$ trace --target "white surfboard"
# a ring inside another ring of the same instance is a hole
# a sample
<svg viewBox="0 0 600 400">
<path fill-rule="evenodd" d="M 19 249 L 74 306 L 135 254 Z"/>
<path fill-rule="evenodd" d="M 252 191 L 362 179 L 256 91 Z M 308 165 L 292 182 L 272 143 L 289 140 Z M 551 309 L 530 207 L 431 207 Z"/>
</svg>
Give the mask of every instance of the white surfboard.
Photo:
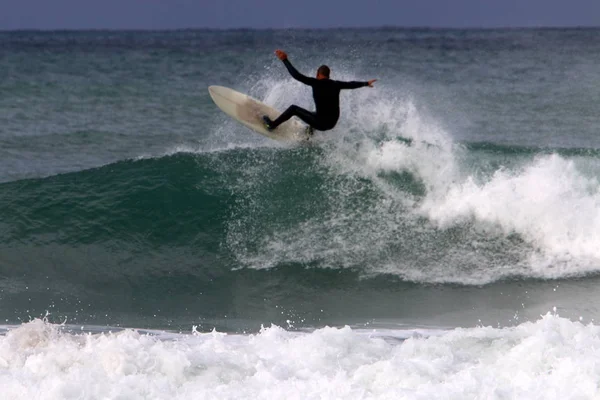
<svg viewBox="0 0 600 400">
<path fill-rule="evenodd" d="M 228 115 L 247 127 L 256 132 L 272 139 L 283 141 L 305 141 L 309 139 L 308 126 L 294 118 L 287 121 L 272 131 L 268 131 L 265 127 L 262 118 L 265 115 L 272 119 L 276 118 L 282 113 L 277 110 L 249 96 L 226 87 L 220 86 L 209 86 L 208 90 L 211 97 L 217 106 Z"/>
</svg>

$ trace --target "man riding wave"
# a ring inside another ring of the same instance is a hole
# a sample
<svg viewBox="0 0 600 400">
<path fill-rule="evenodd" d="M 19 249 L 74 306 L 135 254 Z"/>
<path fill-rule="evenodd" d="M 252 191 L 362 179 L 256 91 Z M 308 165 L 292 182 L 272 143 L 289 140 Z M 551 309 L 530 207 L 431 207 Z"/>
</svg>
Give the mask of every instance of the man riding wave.
<svg viewBox="0 0 600 400">
<path fill-rule="evenodd" d="M 340 116 L 339 99 L 341 89 L 354 89 L 364 87 L 371 87 L 376 80 L 375 79 L 364 82 L 353 81 L 349 82 L 330 80 L 330 70 L 328 66 L 324 65 L 318 68 L 316 78 L 307 77 L 296 70 L 287 58 L 287 54 L 281 50 L 276 50 L 275 53 L 284 64 L 293 78 L 313 88 L 313 96 L 316 108 L 316 112 L 311 112 L 293 104 L 276 119 L 272 121 L 268 116 L 263 116 L 265 127 L 270 131 L 275 129 L 281 124 L 295 115 L 314 129 L 321 131 L 326 131 L 334 128 Z"/>
</svg>

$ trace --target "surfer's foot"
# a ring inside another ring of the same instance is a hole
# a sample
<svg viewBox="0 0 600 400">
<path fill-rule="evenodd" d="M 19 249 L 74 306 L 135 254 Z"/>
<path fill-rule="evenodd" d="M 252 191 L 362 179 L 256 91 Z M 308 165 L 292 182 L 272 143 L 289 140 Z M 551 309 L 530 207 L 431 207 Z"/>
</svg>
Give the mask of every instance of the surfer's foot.
<svg viewBox="0 0 600 400">
<path fill-rule="evenodd" d="M 265 128 L 269 131 L 271 131 L 275 128 L 272 127 L 273 121 L 266 115 L 262 117 L 264 124 Z"/>
</svg>

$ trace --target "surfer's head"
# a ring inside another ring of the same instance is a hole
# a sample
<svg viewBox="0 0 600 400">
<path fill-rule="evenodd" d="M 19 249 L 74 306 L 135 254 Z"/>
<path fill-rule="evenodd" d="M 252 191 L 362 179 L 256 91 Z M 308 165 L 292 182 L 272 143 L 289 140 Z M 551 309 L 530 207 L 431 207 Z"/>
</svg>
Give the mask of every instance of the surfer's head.
<svg viewBox="0 0 600 400">
<path fill-rule="evenodd" d="M 329 79 L 330 75 L 330 70 L 328 66 L 324 65 L 323 65 L 319 67 L 317 71 L 317 79 Z"/>
</svg>

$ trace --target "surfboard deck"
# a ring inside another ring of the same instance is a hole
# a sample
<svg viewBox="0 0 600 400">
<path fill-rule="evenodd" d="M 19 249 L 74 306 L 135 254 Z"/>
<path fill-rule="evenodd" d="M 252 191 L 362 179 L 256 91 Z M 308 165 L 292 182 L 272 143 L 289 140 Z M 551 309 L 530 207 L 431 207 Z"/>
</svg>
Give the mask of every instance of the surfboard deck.
<svg viewBox="0 0 600 400">
<path fill-rule="evenodd" d="M 243 125 L 260 134 L 275 140 L 296 142 L 308 140 L 311 136 L 308 130 L 308 126 L 294 118 L 291 119 L 282 124 L 275 131 L 268 131 L 265 127 L 262 118 L 265 115 L 272 119 L 278 118 L 281 112 L 247 95 L 226 87 L 220 86 L 209 86 L 208 90 L 212 99 L 219 108 L 228 115 Z"/>
</svg>

